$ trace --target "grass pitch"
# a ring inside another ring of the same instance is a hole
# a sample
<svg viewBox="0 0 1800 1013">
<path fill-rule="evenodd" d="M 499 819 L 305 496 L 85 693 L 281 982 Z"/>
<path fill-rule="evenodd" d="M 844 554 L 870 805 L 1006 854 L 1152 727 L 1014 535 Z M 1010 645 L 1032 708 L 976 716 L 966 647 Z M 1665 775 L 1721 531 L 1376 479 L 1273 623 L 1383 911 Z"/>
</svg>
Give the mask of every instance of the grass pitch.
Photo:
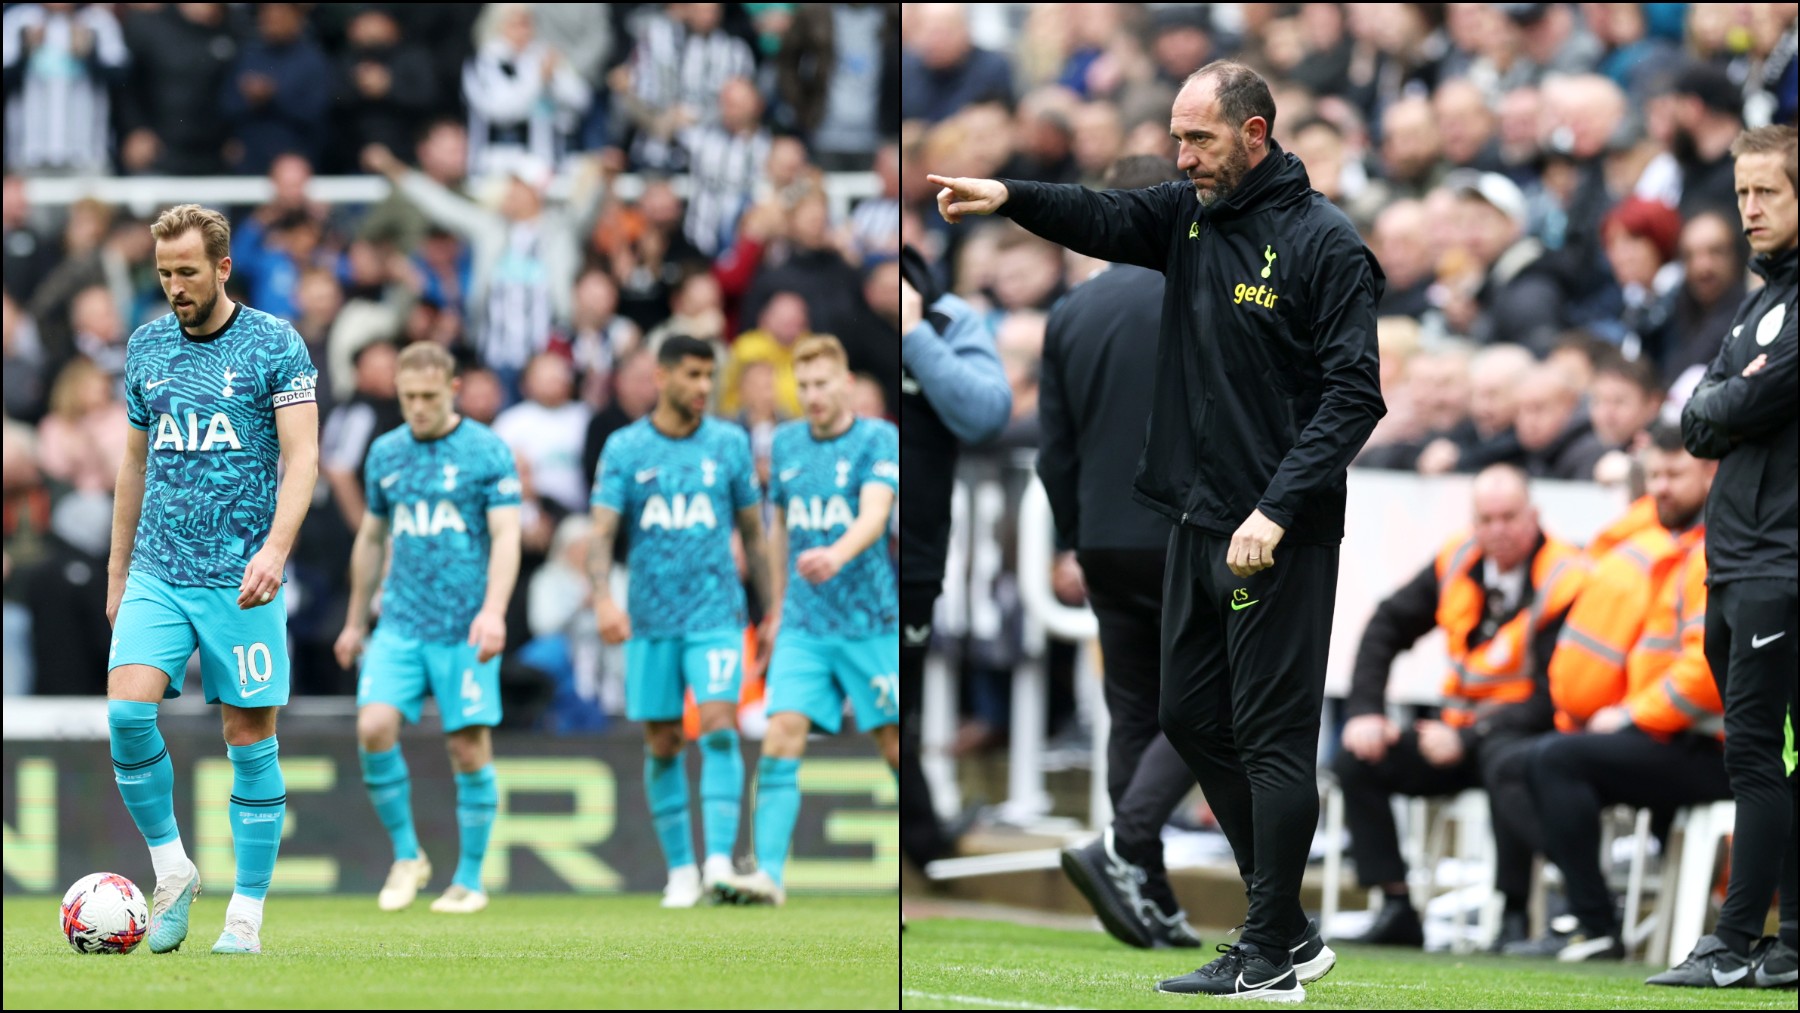
<svg viewBox="0 0 1800 1013">
<path fill-rule="evenodd" d="M 1205 933 L 1206 949 L 1143 951 L 1128 948 L 1095 931 L 1074 931 L 958 919 L 914 919 L 906 931 L 902 998 L 906 1009 L 1189 1009 L 1201 1007 L 1262 1010 L 1291 1007 L 1261 1002 L 1233 1003 L 1154 992 L 1157 980 L 1187 972 L 1213 958 L 1218 933 Z M 1298 1008 L 1387 1010 L 1425 1009 L 1795 1009 L 1795 990 L 1692 990 L 1644 987 L 1641 980 L 1658 969 L 1639 964 L 1566 964 L 1482 956 L 1455 956 L 1333 944 L 1340 961 L 1329 975 L 1307 988 L 1307 1000 Z"/>
<path fill-rule="evenodd" d="M 800 897 L 781 909 L 726 907 L 662 911 L 657 896 L 602 897 L 496 895 L 487 911 L 468 917 L 432 914 L 425 894 L 406 912 L 380 913 L 373 897 L 273 897 L 269 903 L 261 956 L 218 957 L 209 952 L 223 925 L 226 897 L 206 895 L 196 904 L 189 938 L 175 954 L 151 955 L 147 945 L 124 957 L 75 954 L 56 928 L 56 897 L 4 899 L 4 1003 L 7 1008 L 68 1008 L 72 994 L 83 1004 L 110 995 L 123 1007 L 148 1009 L 383 1008 L 896 1008 L 899 981 L 898 911 L 896 897 Z"/>
</svg>

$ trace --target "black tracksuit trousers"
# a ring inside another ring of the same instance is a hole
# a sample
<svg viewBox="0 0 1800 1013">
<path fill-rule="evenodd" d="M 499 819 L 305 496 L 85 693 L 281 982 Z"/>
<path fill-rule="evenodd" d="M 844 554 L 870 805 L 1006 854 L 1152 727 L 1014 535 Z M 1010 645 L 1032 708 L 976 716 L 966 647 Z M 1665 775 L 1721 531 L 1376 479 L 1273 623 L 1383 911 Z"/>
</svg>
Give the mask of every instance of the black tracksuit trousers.
<svg viewBox="0 0 1800 1013">
<path fill-rule="evenodd" d="M 1783 934 L 1793 935 L 1800 888 L 1800 835 L 1796 834 L 1800 804 L 1792 760 L 1795 743 L 1792 727 L 1800 702 L 1800 587 L 1788 580 L 1746 579 L 1712 585 L 1706 609 L 1705 652 L 1725 709 L 1724 763 L 1738 811 L 1732 844 L 1730 881 L 1716 934 L 1741 955 L 1761 936 L 1768 908 L 1780 885 Z"/>
<path fill-rule="evenodd" d="M 1158 719 L 1161 679 L 1162 592 L 1167 554 L 1161 550 L 1119 548 L 1080 550 L 1077 555 L 1097 621 L 1104 664 L 1103 692 L 1111 723 L 1107 753 L 1108 791 L 1114 810 L 1113 826 L 1115 847 L 1123 858 L 1153 873 L 1164 871 L 1161 831 L 1179 802 L 1195 786 L 1194 776 L 1162 732 Z"/>
<path fill-rule="evenodd" d="M 1600 820 L 1603 807 L 1619 804 L 1656 809 L 1654 824 L 1666 826 L 1675 808 L 1726 799 L 1730 793 L 1719 742 L 1693 734 L 1681 734 L 1664 743 L 1632 725 L 1610 734 L 1548 734 L 1535 743 L 1530 760 L 1529 783 L 1542 831 L 1545 857 L 1562 871 L 1571 910 L 1590 937 L 1619 935 L 1618 915 L 1600 863 Z"/>
<path fill-rule="evenodd" d="M 1264 948 L 1293 946 L 1308 926 L 1300 900 L 1301 881 L 1318 817 L 1316 764 L 1324 683 L 1340 553 L 1336 545 L 1280 544 L 1274 565 L 1244 579 L 1233 576 L 1226 564 L 1229 537 L 1182 525 L 1170 537 L 1164 595 L 1160 721 L 1165 734 L 1197 778 L 1233 850 L 1248 892 L 1248 913 L 1242 939 Z"/>
<path fill-rule="evenodd" d="M 899 596 L 901 627 L 900 674 L 900 717 L 901 741 L 899 773 L 900 801 L 900 832 L 902 853 L 917 867 L 947 855 L 950 848 L 936 814 L 920 761 L 923 670 L 929 644 L 934 603 L 941 590 L 941 583 L 901 583 Z"/>
</svg>

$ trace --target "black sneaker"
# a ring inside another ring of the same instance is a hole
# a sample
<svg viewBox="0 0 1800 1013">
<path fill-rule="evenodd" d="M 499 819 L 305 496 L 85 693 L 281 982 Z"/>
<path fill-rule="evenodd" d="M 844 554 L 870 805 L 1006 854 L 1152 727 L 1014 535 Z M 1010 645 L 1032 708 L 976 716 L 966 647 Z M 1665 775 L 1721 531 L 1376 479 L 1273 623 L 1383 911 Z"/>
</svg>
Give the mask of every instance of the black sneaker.
<svg viewBox="0 0 1800 1013">
<path fill-rule="evenodd" d="M 1309 920 L 1307 931 L 1301 942 L 1290 949 L 1290 957 L 1300 985 L 1306 985 L 1318 980 L 1330 972 L 1335 965 L 1336 955 L 1325 943 L 1320 933 L 1318 920 Z"/>
<path fill-rule="evenodd" d="M 1153 948 L 1197 948 L 1203 945 L 1202 939 L 1188 923 L 1186 915 L 1174 893 L 1165 872 L 1151 872 L 1146 869 L 1147 876 L 1140 890 L 1147 904 L 1144 910 Z"/>
<path fill-rule="evenodd" d="M 1616 935 L 1590 936 L 1578 933 L 1568 939 L 1564 947 L 1555 955 L 1558 961 L 1568 963 L 1594 961 L 1623 961 L 1626 957 L 1626 950 L 1622 940 Z"/>
<path fill-rule="evenodd" d="M 1573 937 L 1573 933 L 1559 932 L 1552 930 L 1543 935 L 1532 939 L 1515 941 L 1505 944 L 1501 952 L 1508 956 L 1550 959 L 1557 957 Z"/>
<path fill-rule="evenodd" d="M 1795 948 L 1782 943 L 1777 937 L 1764 937 L 1752 950 L 1751 962 L 1754 968 L 1753 980 L 1756 986 L 1763 988 L 1794 988 L 1800 980 L 1800 969 Z"/>
<path fill-rule="evenodd" d="M 1366 945 L 1385 945 L 1422 947 L 1424 943 L 1423 927 L 1416 911 L 1404 899 L 1387 901 L 1377 914 L 1369 929 L 1359 936 L 1345 941 Z"/>
<path fill-rule="evenodd" d="M 1708 988 L 1746 987 L 1750 985 L 1751 964 L 1748 958 L 1736 954 L 1714 934 L 1702 937 L 1687 958 L 1673 968 L 1646 979 L 1646 984 L 1655 985 Z"/>
<path fill-rule="evenodd" d="M 1529 915 L 1522 911 L 1503 912 L 1499 931 L 1489 948 L 1489 952 L 1498 954 L 1507 952 L 1508 947 L 1529 941 Z"/>
<path fill-rule="evenodd" d="M 1221 998 L 1290 1002 L 1302 1002 L 1306 996 L 1288 952 L 1276 951 L 1280 964 L 1273 963 L 1254 943 L 1218 944 L 1220 957 L 1192 973 L 1160 982 L 1156 990 L 1170 993 L 1204 995 Z"/>
<path fill-rule="evenodd" d="M 1148 875 L 1142 868 L 1121 858 L 1113 847 L 1113 833 L 1109 827 L 1099 839 L 1082 848 L 1065 849 L 1061 856 L 1061 865 L 1067 876 L 1088 901 L 1108 933 L 1120 941 L 1137 948 L 1154 948 L 1155 940 L 1147 912 L 1155 908 L 1141 892 Z"/>
</svg>

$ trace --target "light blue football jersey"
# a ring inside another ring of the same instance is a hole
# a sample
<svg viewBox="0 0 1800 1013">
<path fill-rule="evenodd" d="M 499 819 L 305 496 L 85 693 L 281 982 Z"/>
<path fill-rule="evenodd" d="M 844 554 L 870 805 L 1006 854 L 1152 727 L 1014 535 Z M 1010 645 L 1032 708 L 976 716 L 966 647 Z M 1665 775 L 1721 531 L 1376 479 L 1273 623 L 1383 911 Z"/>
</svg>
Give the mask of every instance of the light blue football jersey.
<svg viewBox="0 0 1800 1013">
<path fill-rule="evenodd" d="M 317 372 L 303 340 L 288 322 L 239 303 L 225 327 L 205 341 L 186 336 L 172 313 L 139 327 L 128 340 L 125 373 L 129 423 L 148 434 L 144 500 L 130 567 L 177 586 L 239 586 L 246 566 L 268 537 L 276 506 L 280 449 L 274 413 L 282 407 L 316 401 Z"/>
<path fill-rule="evenodd" d="M 381 599 L 381 623 L 400 635 L 431 642 L 463 642 L 486 594 L 490 539 L 487 516 L 489 509 L 520 504 L 520 485 L 511 449 L 485 425 L 464 416 L 444 437 L 420 442 L 405 424 L 376 439 L 366 459 L 364 482 L 368 509 L 388 520 L 393 545 L 392 564 Z"/>
<path fill-rule="evenodd" d="M 679 440 L 665 435 L 646 416 L 610 435 L 603 449 L 590 502 L 621 514 L 621 531 L 628 531 L 629 592 L 627 606 L 635 636 L 664 637 L 744 626 L 747 622 L 745 598 L 729 545 L 738 510 L 761 504 L 747 433 L 737 424 L 706 416 L 693 434 Z"/>
<path fill-rule="evenodd" d="M 799 575 L 795 561 L 807 549 L 829 546 L 843 536 L 856 517 L 862 487 L 872 482 L 899 492 L 897 427 L 880 419 L 857 418 L 846 432 L 830 440 L 816 440 L 805 420 L 786 422 L 775 430 L 771 460 L 771 500 L 785 511 L 789 559 L 781 628 L 817 636 L 863 638 L 898 631 L 896 576 L 889 557 L 887 533 L 844 566 L 834 577 L 817 586 Z"/>
</svg>

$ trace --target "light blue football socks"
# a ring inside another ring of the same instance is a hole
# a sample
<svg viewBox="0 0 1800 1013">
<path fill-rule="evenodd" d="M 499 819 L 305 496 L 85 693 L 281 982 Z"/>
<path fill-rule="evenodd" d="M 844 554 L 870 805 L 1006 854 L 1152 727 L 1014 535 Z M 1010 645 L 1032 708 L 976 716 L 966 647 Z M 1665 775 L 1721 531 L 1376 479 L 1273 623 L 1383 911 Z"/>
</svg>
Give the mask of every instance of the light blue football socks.
<svg viewBox="0 0 1800 1013">
<path fill-rule="evenodd" d="M 460 834 L 460 857 L 452 882 L 473 891 L 481 891 L 481 871 L 497 809 L 498 798 L 497 783 L 494 765 L 490 763 L 476 771 L 456 774 L 457 812 Z"/>
<path fill-rule="evenodd" d="M 419 858 L 419 844 L 412 815 L 410 775 L 401 748 L 397 744 L 388 750 L 380 752 L 359 751 L 363 780 L 378 817 L 392 840 L 396 861 Z"/>
<path fill-rule="evenodd" d="M 757 769 L 757 792 L 754 822 L 757 866 L 764 871 L 779 885 L 783 883 L 783 874 L 801 801 L 797 775 L 801 763 L 799 759 L 764 756 L 759 761 Z"/>
</svg>

